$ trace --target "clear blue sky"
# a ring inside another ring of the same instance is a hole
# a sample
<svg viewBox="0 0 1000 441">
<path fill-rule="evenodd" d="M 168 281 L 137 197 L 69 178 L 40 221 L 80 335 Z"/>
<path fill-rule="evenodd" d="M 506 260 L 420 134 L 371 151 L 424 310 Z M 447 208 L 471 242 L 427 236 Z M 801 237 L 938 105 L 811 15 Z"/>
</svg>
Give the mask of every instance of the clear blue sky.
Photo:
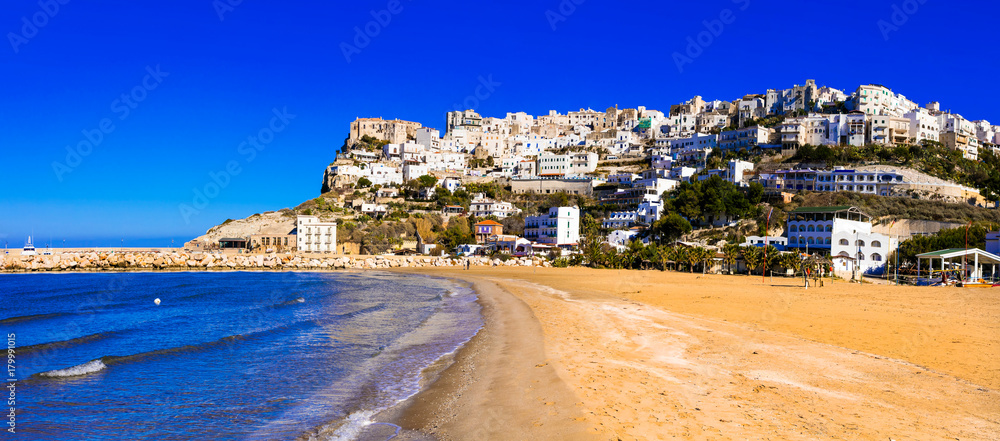
<svg viewBox="0 0 1000 441">
<path fill-rule="evenodd" d="M 293 206 L 318 194 L 323 170 L 348 134 L 349 122 L 360 115 L 400 118 L 443 129 L 445 113 L 475 93 L 482 76 L 500 84 L 476 107 L 484 116 L 503 116 L 508 110 L 542 114 L 551 110 L 643 106 L 664 110 L 697 94 L 709 99 L 733 99 L 770 88 L 787 88 L 809 79 L 850 92 L 862 83 L 881 83 L 922 104 L 935 100 L 970 119 L 995 119 L 997 48 L 994 19 L 1000 7 L 985 1 L 966 8 L 934 0 L 887 1 L 793 2 L 710 0 L 699 2 L 614 2 L 598 0 L 391 2 L 387 0 L 319 3 L 282 2 L 218 0 L 158 2 L 52 0 L 44 7 L 35 1 L 5 2 L 0 28 L 7 36 L 1 47 L 0 152 L 5 169 L 0 180 L 0 240 L 19 247 L 32 231 L 37 243 L 111 245 L 162 245 L 191 239 L 222 220 Z M 706 29 L 702 21 L 727 20 L 681 71 L 673 59 Z M 240 170 L 212 199 L 197 201 L 194 189 L 204 189 L 233 160 Z M 272 125 L 280 129 L 262 149 L 240 143 Z M 355 45 L 356 26 L 375 35 Z M 396 11 L 378 15 L 387 25 L 373 24 L 373 13 L 393 6 Z M 275 109 L 295 116 L 272 123 Z M 67 157 L 67 146 L 87 156 Z M 181 204 L 202 208 L 182 213 Z M 342 42 L 354 46 L 347 59 Z M 87 150 L 87 131 L 96 146 Z"/>
</svg>

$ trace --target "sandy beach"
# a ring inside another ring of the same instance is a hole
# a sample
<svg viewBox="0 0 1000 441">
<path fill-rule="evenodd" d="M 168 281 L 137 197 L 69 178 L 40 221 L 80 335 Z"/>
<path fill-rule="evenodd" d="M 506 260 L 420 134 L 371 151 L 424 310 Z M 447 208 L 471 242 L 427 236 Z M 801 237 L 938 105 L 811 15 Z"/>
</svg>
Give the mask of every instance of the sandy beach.
<svg viewBox="0 0 1000 441">
<path fill-rule="evenodd" d="M 641 440 L 664 439 L 935 439 L 996 440 L 1000 431 L 1000 297 L 997 289 L 919 288 L 840 283 L 804 290 L 796 279 L 691 274 L 671 272 L 489 267 L 464 271 L 452 269 L 420 269 L 420 273 L 452 277 L 472 282 L 480 293 L 486 325 L 430 387 L 406 403 L 392 419 L 406 429 L 403 439 L 556 439 Z"/>
</svg>

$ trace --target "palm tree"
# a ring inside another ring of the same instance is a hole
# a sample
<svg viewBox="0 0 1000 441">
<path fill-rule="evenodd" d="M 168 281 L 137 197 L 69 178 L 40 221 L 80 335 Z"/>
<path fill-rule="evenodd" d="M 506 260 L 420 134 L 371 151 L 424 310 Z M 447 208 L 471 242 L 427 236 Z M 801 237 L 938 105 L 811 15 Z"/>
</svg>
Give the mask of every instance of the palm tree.
<svg viewBox="0 0 1000 441">
<path fill-rule="evenodd" d="M 660 264 L 663 271 L 667 270 L 668 261 L 669 262 L 673 261 L 672 257 L 672 250 L 664 244 L 660 246 L 656 247 L 656 255 L 657 259 Z"/>
<path fill-rule="evenodd" d="M 688 262 L 688 257 L 689 251 L 684 247 L 676 246 L 671 249 L 673 254 L 673 259 L 675 263 L 675 268 L 678 268 L 678 265 L 682 262 Z"/>
<path fill-rule="evenodd" d="M 749 246 L 745 246 L 740 249 L 742 256 L 748 267 L 748 272 L 752 274 L 754 270 L 762 265 L 763 255 L 761 248 L 750 245 Z"/>
<path fill-rule="evenodd" d="M 779 261 L 779 265 L 784 268 L 788 269 L 792 269 L 794 272 L 798 271 L 802 263 L 802 262 L 797 253 L 785 253 L 780 255 Z"/>
<path fill-rule="evenodd" d="M 717 253 L 715 250 L 704 248 L 702 248 L 702 270 L 703 274 L 706 274 L 707 270 L 713 266 L 712 263 L 713 263 Z"/>
<path fill-rule="evenodd" d="M 728 244 L 723 247 L 724 258 L 723 259 L 727 266 L 731 274 L 732 272 L 732 266 L 735 265 L 740 255 L 740 247 L 735 244 Z"/>
<path fill-rule="evenodd" d="M 764 268 L 761 275 L 763 275 L 765 271 L 773 267 L 778 261 L 779 263 L 780 253 L 775 246 L 771 245 L 767 245 L 764 255 L 762 257 L 762 261 L 765 255 L 767 260 L 763 262 Z"/>
<path fill-rule="evenodd" d="M 693 274 L 693 269 L 695 265 L 702 261 L 702 257 L 704 253 L 705 249 L 700 247 L 688 249 L 686 259 L 689 265 L 689 269 Z"/>
</svg>

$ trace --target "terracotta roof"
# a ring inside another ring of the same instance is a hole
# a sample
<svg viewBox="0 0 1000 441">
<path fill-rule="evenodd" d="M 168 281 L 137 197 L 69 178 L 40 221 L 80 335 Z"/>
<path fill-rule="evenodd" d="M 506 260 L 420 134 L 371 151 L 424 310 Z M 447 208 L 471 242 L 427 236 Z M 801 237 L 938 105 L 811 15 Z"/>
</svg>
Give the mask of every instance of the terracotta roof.
<svg viewBox="0 0 1000 441">
<path fill-rule="evenodd" d="M 475 224 L 475 226 L 485 225 L 494 226 L 502 226 L 502 224 L 498 222 L 491 220 L 485 220 Z"/>
</svg>

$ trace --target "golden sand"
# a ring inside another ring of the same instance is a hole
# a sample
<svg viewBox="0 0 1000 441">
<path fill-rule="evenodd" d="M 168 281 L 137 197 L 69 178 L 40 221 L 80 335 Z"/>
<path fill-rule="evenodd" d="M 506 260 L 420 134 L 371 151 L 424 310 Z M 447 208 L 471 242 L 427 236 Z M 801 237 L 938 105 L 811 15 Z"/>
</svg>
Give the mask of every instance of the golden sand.
<svg viewBox="0 0 1000 441">
<path fill-rule="evenodd" d="M 482 268 L 470 270 L 423 269 L 419 272 L 456 277 L 474 282 L 480 292 L 487 325 L 429 390 L 417 396 L 399 418 L 402 426 L 444 439 L 967 439 L 996 440 L 1000 431 L 1000 289 L 920 288 L 835 283 L 821 288 L 802 289 L 797 279 L 689 274 L 676 272 L 522 268 Z"/>
</svg>

